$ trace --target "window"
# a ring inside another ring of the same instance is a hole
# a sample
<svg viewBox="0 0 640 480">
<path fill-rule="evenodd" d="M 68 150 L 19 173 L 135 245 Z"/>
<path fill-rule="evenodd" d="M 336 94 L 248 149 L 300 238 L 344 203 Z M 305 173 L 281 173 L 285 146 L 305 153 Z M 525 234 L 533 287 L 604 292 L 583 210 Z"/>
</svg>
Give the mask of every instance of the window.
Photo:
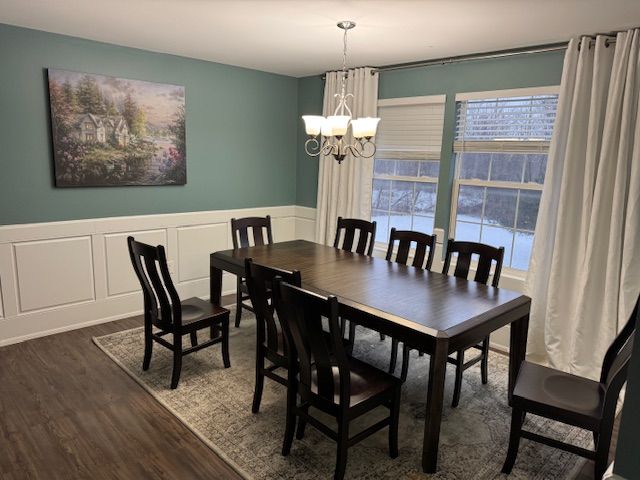
<svg viewBox="0 0 640 480">
<path fill-rule="evenodd" d="M 557 87 L 538 88 L 487 93 L 461 94 L 456 97 L 456 128 L 454 146 L 456 169 L 453 196 L 451 234 L 458 240 L 478 241 L 492 245 L 505 247 L 504 266 L 524 270 L 528 269 L 540 199 L 545 176 L 548 150 L 557 109 Z"/>
<path fill-rule="evenodd" d="M 376 241 L 387 243 L 390 228 L 418 230 L 429 234 L 433 230 L 443 128 L 445 95 L 379 100 L 378 105 L 378 115 L 381 119 L 376 139 L 377 150 L 375 155 L 371 218 L 377 222 Z"/>
</svg>

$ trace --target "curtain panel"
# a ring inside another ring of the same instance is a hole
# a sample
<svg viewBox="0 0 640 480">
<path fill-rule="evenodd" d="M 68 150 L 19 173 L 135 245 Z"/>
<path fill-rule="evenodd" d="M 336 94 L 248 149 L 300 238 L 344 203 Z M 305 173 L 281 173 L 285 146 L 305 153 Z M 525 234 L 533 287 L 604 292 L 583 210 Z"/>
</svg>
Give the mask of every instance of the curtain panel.
<svg viewBox="0 0 640 480">
<path fill-rule="evenodd" d="M 615 43 L 607 36 L 571 40 L 565 57 L 557 115 L 548 161 L 547 173 L 539 211 L 531 262 L 525 286 L 526 292 L 532 299 L 528 352 L 530 359 L 572 373 L 598 379 L 605 350 L 628 319 L 640 292 L 640 126 L 638 93 L 640 88 L 639 47 L 639 29 L 618 33 Z"/>
<path fill-rule="evenodd" d="M 350 153 L 340 165 L 332 156 L 320 155 L 316 219 L 316 242 L 324 244 L 333 244 L 338 216 L 370 220 L 373 169 L 374 158 L 354 158 Z M 350 70 L 345 91 L 354 95 L 349 104 L 354 118 L 361 117 L 377 117 L 378 83 L 378 73 L 372 74 L 371 68 L 365 67 Z M 323 107 L 323 116 L 333 115 L 338 101 L 335 95 L 341 92 L 341 79 L 340 72 L 328 72 L 326 76 Z M 348 143 L 353 143 L 351 128 L 345 138 Z"/>
</svg>

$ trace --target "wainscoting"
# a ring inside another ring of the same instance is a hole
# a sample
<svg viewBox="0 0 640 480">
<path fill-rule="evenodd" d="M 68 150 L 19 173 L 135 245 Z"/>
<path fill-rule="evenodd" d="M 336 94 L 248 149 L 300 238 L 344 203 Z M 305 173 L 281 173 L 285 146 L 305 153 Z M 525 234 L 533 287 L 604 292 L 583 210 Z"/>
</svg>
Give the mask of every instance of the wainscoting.
<svg viewBox="0 0 640 480">
<path fill-rule="evenodd" d="M 131 235 L 146 243 L 166 245 L 171 274 L 181 296 L 209 297 L 209 252 L 231 248 L 230 219 L 235 217 L 271 215 L 275 241 L 298 239 L 315 240 L 315 209 L 301 206 L 272 207 L 109 218 L 72 221 L 0 226 L 0 346 L 73 329 L 136 315 L 142 312 L 142 298 L 137 280 L 131 268 L 126 245 L 126 236 Z M 500 286 L 522 292 L 522 279 L 508 272 L 503 272 Z M 508 350 L 509 333 L 507 328 L 494 333 L 491 338 L 494 348 Z M 235 279 L 225 272 L 223 279 L 223 294 L 234 293 Z M 442 268 L 442 245 L 438 243 L 433 267 L 436 272 Z M 373 255 L 384 258 L 385 248 L 376 248 Z"/>
<path fill-rule="evenodd" d="M 230 219 L 235 217 L 271 215 L 275 240 L 313 239 L 315 226 L 315 209 L 295 206 L 259 208 L 110 218 L 46 223 L 0 226 L 0 346 L 51 334 L 139 314 L 142 310 L 142 297 L 130 264 L 126 243 L 127 236 L 132 235 L 143 242 L 165 245 L 172 276 L 181 295 L 208 298 L 209 286 L 209 252 L 231 248 Z M 226 273 L 223 282 L 223 293 L 233 293 L 236 279 Z"/>
</svg>

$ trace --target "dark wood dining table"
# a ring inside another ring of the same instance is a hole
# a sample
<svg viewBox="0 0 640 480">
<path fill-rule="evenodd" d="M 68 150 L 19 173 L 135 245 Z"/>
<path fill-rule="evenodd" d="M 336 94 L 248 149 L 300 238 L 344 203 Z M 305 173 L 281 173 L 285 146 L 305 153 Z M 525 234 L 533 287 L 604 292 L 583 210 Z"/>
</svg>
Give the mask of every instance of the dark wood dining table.
<svg viewBox="0 0 640 480">
<path fill-rule="evenodd" d="M 383 259 L 365 256 L 302 240 L 296 240 L 268 245 L 215 252 L 210 255 L 211 303 L 220 304 L 223 271 L 242 276 L 244 272 L 244 258 L 250 258 L 260 264 L 301 272 L 303 287 L 320 294 L 338 296 L 341 316 L 363 326 L 393 337 L 430 355 L 422 461 L 423 471 L 429 473 L 436 473 L 447 358 L 453 352 L 480 342 L 491 332 L 510 324 L 509 377 L 509 402 L 520 365 L 525 357 L 531 298 L 520 293 L 390 262 Z"/>
</svg>

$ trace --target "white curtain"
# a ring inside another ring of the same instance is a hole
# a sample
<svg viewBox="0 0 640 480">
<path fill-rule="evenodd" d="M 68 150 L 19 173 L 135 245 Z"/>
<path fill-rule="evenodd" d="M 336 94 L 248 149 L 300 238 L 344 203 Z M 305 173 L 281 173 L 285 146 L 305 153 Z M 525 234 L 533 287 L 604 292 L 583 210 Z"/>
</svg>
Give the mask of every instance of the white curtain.
<svg viewBox="0 0 640 480">
<path fill-rule="evenodd" d="M 639 47 L 639 29 L 617 34 L 616 41 L 599 35 L 596 39 L 571 40 L 565 57 L 556 123 L 549 154 L 546 178 L 540 206 L 531 262 L 526 284 L 527 293 L 532 299 L 528 352 L 532 360 L 583 376 L 598 378 L 604 353 L 618 331 L 629 318 L 640 291 L 640 126 L 638 93 L 640 88 Z"/>
<path fill-rule="evenodd" d="M 348 155 L 340 165 L 333 157 L 320 155 L 319 166 L 316 224 L 316 242 L 324 244 L 332 244 L 335 236 L 337 217 L 370 219 L 373 169 L 373 158 L 358 158 Z M 354 118 L 361 117 L 375 117 L 377 112 L 378 86 L 378 73 L 372 74 L 371 67 L 349 70 L 346 92 L 354 95 L 349 104 Z M 333 115 L 338 100 L 333 96 L 341 91 L 340 72 L 327 72 L 326 77 L 323 108 L 323 116 Z M 345 140 L 350 144 L 353 140 L 350 128 Z"/>
</svg>

